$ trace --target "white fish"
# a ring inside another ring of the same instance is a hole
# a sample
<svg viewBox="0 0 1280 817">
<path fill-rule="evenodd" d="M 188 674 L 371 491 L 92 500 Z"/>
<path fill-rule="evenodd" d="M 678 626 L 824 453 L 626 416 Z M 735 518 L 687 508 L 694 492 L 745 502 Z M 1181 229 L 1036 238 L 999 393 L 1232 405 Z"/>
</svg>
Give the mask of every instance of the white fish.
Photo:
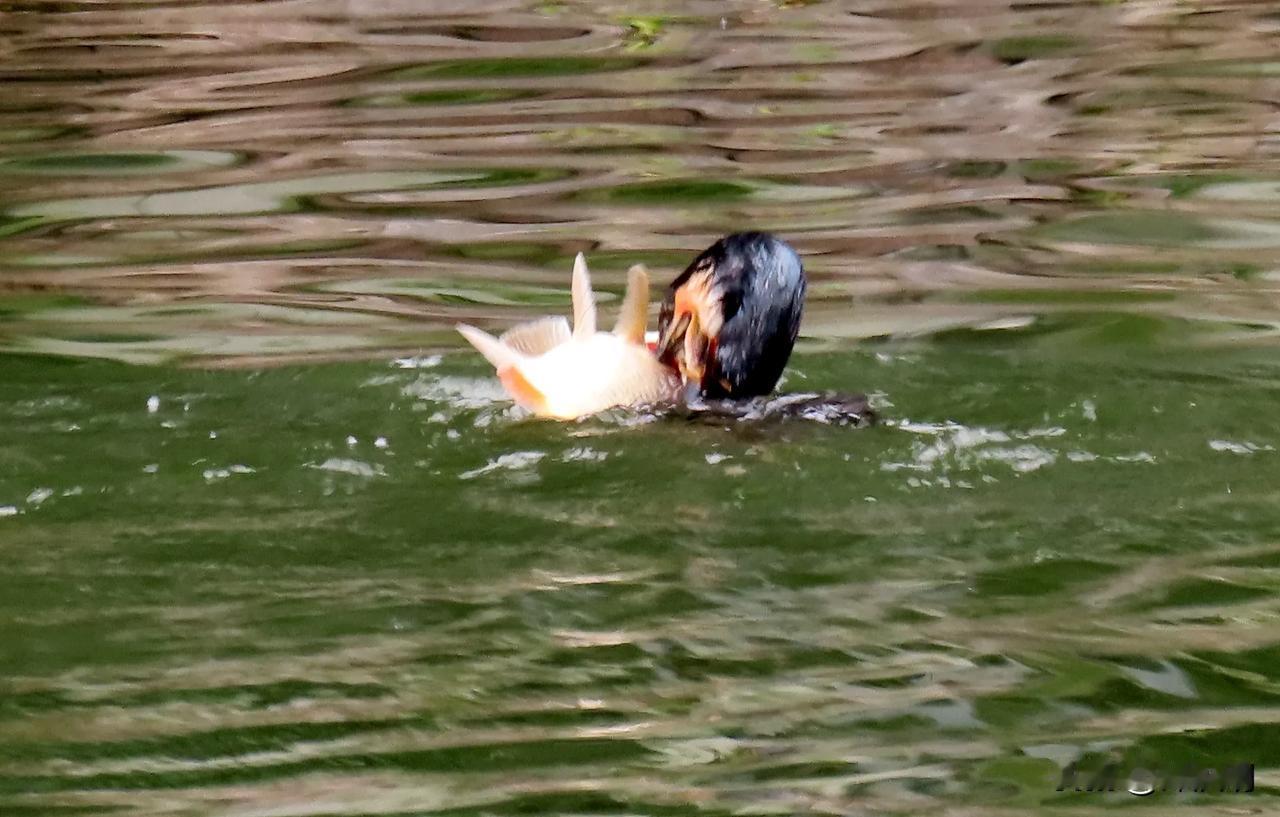
<svg viewBox="0 0 1280 817">
<path fill-rule="evenodd" d="M 677 396 L 681 381 L 676 371 L 659 362 L 645 341 L 649 288 L 648 276 L 643 266 L 633 266 L 629 272 L 627 290 L 614 333 L 596 332 L 596 307 L 584 256 L 577 254 L 572 279 L 573 329 L 564 317 L 548 317 L 522 324 L 497 337 L 467 324 L 458 324 L 457 329 L 494 367 L 508 394 L 520 405 L 538 415 L 571 420 L 613 407 L 668 402 Z"/>
</svg>

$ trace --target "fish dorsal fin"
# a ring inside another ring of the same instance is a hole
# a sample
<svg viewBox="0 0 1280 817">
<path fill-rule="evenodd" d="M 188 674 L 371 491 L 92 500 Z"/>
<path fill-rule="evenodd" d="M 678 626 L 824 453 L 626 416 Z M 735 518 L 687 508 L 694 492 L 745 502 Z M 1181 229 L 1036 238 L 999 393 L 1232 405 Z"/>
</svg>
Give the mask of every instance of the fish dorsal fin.
<svg viewBox="0 0 1280 817">
<path fill-rule="evenodd" d="M 575 260 L 571 288 L 574 320 L 573 325 L 573 337 L 580 339 L 588 338 L 596 333 L 596 305 L 590 282 L 589 274 L 584 255 L 578 252 Z"/>
<path fill-rule="evenodd" d="M 517 365 L 523 360 L 523 355 L 507 345 L 500 339 L 471 325 L 459 323 L 455 328 L 498 370 Z"/>
<path fill-rule="evenodd" d="M 629 269 L 627 289 L 618 319 L 614 329 L 614 334 L 630 343 L 643 344 L 645 336 L 649 298 L 649 281 L 646 268 L 641 264 L 636 264 Z"/>
<path fill-rule="evenodd" d="M 532 357 L 539 356 L 568 341 L 572 335 L 568 321 L 562 316 L 557 316 L 538 319 L 517 325 L 499 337 L 499 341 L 509 348 L 521 354 Z"/>
</svg>

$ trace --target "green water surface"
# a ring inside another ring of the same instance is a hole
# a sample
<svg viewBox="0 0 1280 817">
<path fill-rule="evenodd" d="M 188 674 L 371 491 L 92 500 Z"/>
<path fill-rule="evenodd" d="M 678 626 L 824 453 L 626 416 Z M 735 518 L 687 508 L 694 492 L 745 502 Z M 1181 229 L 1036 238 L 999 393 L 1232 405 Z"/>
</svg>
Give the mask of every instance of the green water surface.
<svg viewBox="0 0 1280 817">
<path fill-rule="evenodd" d="M 781 815 L 1262 814 L 1280 811 L 1280 425 L 1280 241 L 1275 12 L 1267 3 L 663 2 L 637 9 L 591 2 L 229 3 L 20 2 L 4 10 L 0 154 L 0 817 L 462 817 L 466 815 Z M 868 393 L 881 422 L 865 430 L 806 420 L 710 421 L 621 410 L 570 424 L 533 420 L 513 409 L 487 365 L 452 329 L 461 320 L 498 331 L 536 315 L 567 313 L 571 259 L 585 252 L 608 327 L 632 263 L 645 262 L 660 288 L 719 235 L 748 227 L 776 231 L 800 251 L 811 280 L 801 338 L 781 391 Z M 1255 791 L 1128 794 L 1134 769 L 1174 775 L 1253 763 Z M 1070 763 L 1084 789 L 1109 762 L 1119 770 L 1114 793 L 1061 786 Z"/>
</svg>

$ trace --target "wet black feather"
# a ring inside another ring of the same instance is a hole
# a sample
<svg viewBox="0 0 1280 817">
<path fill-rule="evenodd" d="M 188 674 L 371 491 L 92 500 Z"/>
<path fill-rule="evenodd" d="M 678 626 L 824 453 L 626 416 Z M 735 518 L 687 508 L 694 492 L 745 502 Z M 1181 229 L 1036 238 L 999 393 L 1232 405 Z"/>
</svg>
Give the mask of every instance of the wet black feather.
<svg viewBox="0 0 1280 817">
<path fill-rule="evenodd" d="M 787 363 L 799 331 L 806 288 L 804 269 L 797 253 L 781 239 L 765 233 L 749 232 L 725 236 L 699 255 L 669 287 L 660 315 L 660 325 L 664 330 L 672 317 L 675 293 L 694 273 L 711 265 L 712 275 L 723 294 L 720 306 L 724 319 L 712 360 L 708 364 L 700 392 L 709 398 L 746 398 L 769 394 L 775 387 Z"/>
</svg>

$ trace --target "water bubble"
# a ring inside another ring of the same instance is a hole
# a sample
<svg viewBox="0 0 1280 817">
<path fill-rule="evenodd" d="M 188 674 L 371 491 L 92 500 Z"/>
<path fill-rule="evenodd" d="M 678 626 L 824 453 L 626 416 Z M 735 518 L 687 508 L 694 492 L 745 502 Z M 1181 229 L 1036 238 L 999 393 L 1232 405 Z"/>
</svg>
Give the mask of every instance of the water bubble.
<svg viewBox="0 0 1280 817">
<path fill-rule="evenodd" d="M 37 488 L 30 493 L 26 499 L 27 504 L 37 506 L 53 495 L 53 490 L 48 488 Z"/>
<path fill-rule="evenodd" d="M 562 454 L 560 458 L 562 462 L 598 462 L 606 459 L 607 454 L 589 447 L 575 447 L 569 449 Z"/>
<path fill-rule="evenodd" d="M 1154 774 L 1148 770 L 1143 768 L 1136 768 L 1131 773 L 1127 786 L 1127 790 L 1132 794 L 1138 796 L 1147 796 L 1154 792 L 1155 788 L 1154 784 L 1155 780 Z"/>
<path fill-rule="evenodd" d="M 225 479 L 235 474 L 249 474 L 257 472 L 253 468 L 240 464 L 235 464 L 222 468 L 213 468 L 204 470 L 203 475 L 204 479 L 209 482 Z"/>
<path fill-rule="evenodd" d="M 1250 441 L 1239 442 L 1219 439 L 1215 439 L 1208 442 L 1209 447 L 1214 451 L 1231 453 L 1239 455 L 1250 455 L 1260 452 L 1275 451 L 1273 446 L 1264 444 L 1260 445 Z"/>
<path fill-rule="evenodd" d="M 428 356 L 398 358 L 393 361 L 393 365 L 402 369 L 414 369 L 435 367 L 441 363 L 442 359 L 442 355 L 432 355 Z"/>
<path fill-rule="evenodd" d="M 306 467 L 327 471 L 363 477 L 383 477 L 387 475 L 383 466 L 366 463 L 359 460 L 344 458 L 330 458 L 318 465 L 310 463 Z"/>
<path fill-rule="evenodd" d="M 464 472 L 459 475 L 459 479 L 468 480 L 496 471 L 505 470 L 517 471 L 534 466 L 546 456 L 545 452 L 535 451 L 519 451 L 501 455 L 495 459 L 490 460 L 487 464 L 479 468 Z"/>
</svg>

